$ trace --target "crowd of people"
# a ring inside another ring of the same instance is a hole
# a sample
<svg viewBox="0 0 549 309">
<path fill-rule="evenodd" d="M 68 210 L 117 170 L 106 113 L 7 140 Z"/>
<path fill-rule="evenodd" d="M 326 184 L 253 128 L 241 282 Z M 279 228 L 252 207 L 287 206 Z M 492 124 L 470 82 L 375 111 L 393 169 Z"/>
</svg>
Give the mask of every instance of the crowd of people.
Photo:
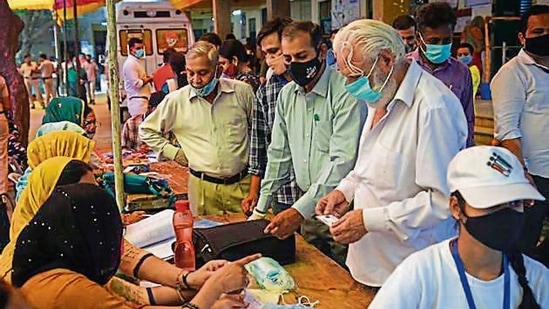
<svg viewBox="0 0 549 309">
<path fill-rule="evenodd" d="M 450 306 L 476 308 L 549 308 L 549 240 L 540 238 L 544 220 L 549 216 L 549 149 L 542 133 L 549 128 L 549 6 L 533 5 L 523 16 L 519 38 L 523 46 L 518 56 L 504 65 L 492 80 L 495 132 L 493 146 L 474 146 L 474 99 L 481 75 L 472 46 L 463 42 L 452 51 L 452 36 L 458 19 L 449 4 L 439 2 L 421 5 L 413 16 L 401 16 L 391 25 L 371 19 L 358 19 L 332 33 L 329 41 L 324 39 L 318 24 L 278 16 L 263 24 L 256 42 L 268 69 L 262 71 L 259 58 L 234 37 L 222 39 L 212 32 L 202 36 L 184 55 L 169 49 L 164 53 L 163 66 L 149 76 L 143 67 L 144 42 L 132 37 L 122 72 L 130 115 L 122 133 L 123 147 L 139 151 L 144 147 L 189 168 L 188 198 L 194 215 L 246 214 L 249 220 L 264 218 L 271 210 L 274 215 L 264 232 L 284 240 L 298 232 L 310 243 L 347 269 L 355 280 L 376 295 L 369 308 L 446 308 Z M 7 287 L 6 303 L 21 302 L 21 294 L 34 308 L 51 308 L 61 304 L 67 308 L 138 308 L 180 306 L 187 309 L 245 307 L 241 290 L 249 284 L 243 265 L 259 257 L 254 255 L 235 262 L 213 261 L 193 272 L 182 271 L 124 240 L 122 219 L 113 199 L 97 185 L 91 171 L 102 164 L 93 153 L 94 116 L 85 103 L 66 102 L 66 106 L 50 104 L 36 139 L 27 148 L 29 168 L 18 187 L 19 198 L 9 228 L 10 238 L 0 258 L 0 275 L 18 290 Z M 154 288 L 139 287 L 114 276 L 116 271 L 161 285 Z M 322 214 L 338 218 L 330 227 L 315 218 Z M 5 111 L 10 106 L 0 78 L 0 98 Z"/>
<path fill-rule="evenodd" d="M 101 71 L 100 66 L 95 59 L 89 54 L 81 54 L 77 57 L 71 57 L 66 62 L 58 63 L 54 57 L 49 57 L 45 54 L 40 54 L 37 62 L 33 60 L 31 54 L 26 54 L 23 58 L 23 62 L 19 68 L 19 72 L 23 76 L 29 99 L 29 105 L 33 110 L 35 106 L 37 100 L 44 109 L 52 99 L 57 97 L 64 93 L 69 96 L 78 97 L 90 104 L 95 104 L 95 92 L 100 90 Z M 67 89 L 64 89 L 65 77 L 67 82 Z M 79 68 L 79 73 L 77 70 L 76 62 L 78 62 Z"/>
</svg>

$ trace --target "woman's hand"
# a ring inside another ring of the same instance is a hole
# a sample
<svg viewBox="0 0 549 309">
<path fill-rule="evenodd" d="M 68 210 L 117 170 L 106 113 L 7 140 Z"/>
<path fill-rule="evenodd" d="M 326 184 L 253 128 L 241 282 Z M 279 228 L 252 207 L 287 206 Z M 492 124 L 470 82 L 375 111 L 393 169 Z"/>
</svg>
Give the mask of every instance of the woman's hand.
<svg viewBox="0 0 549 309">
<path fill-rule="evenodd" d="M 215 272 L 223 267 L 229 263 L 225 260 L 212 260 L 207 263 L 197 270 L 188 274 L 187 279 L 189 286 L 193 289 L 199 289 Z"/>
<path fill-rule="evenodd" d="M 255 254 L 243 258 L 237 261 L 228 263 L 217 271 L 215 271 L 208 281 L 212 281 L 212 284 L 219 285 L 220 290 L 224 293 L 229 293 L 241 290 L 248 286 L 249 282 L 247 271 L 245 270 L 244 266 L 249 263 L 260 258 L 262 254 Z"/>
<path fill-rule="evenodd" d="M 245 297 L 244 293 L 239 293 L 241 294 L 224 294 L 216 301 L 212 307 L 212 309 L 225 309 L 242 308 L 246 308 L 248 304 L 247 305 L 244 301 L 244 297 Z"/>
</svg>

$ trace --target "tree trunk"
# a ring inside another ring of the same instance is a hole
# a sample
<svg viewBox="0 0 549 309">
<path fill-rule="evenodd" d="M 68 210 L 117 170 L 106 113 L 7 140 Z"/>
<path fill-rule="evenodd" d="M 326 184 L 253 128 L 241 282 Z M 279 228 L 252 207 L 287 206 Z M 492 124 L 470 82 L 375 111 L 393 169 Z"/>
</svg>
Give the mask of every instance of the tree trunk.
<svg viewBox="0 0 549 309">
<path fill-rule="evenodd" d="M 0 32 L 0 73 L 6 80 L 9 87 L 11 103 L 11 107 L 15 124 L 19 127 L 20 133 L 21 143 L 26 147 L 28 143 L 29 126 L 30 118 L 30 109 L 27 92 L 25 87 L 23 78 L 19 73 L 15 62 L 15 58 L 18 46 L 18 38 L 19 34 L 23 29 L 24 25 L 20 18 L 10 9 L 7 0 L 0 0 L 0 29 L 3 29 Z"/>
</svg>

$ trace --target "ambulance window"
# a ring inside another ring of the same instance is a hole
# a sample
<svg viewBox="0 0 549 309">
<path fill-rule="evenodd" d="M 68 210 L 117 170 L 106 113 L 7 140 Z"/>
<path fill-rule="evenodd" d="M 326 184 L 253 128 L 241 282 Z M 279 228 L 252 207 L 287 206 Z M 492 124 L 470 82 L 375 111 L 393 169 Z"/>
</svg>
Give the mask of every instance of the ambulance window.
<svg viewBox="0 0 549 309">
<path fill-rule="evenodd" d="M 157 29 L 156 34 L 158 53 L 160 55 L 168 48 L 174 48 L 177 52 L 181 52 L 185 53 L 188 48 L 188 34 L 187 29 L 183 28 L 172 28 L 168 29 Z"/>
<path fill-rule="evenodd" d="M 119 37 L 121 56 L 128 56 L 128 40 L 135 37 L 142 39 L 144 44 L 145 51 L 147 56 L 153 55 L 152 36 L 152 31 L 149 29 L 145 29 L 141 30 L 121 30 L 119 33 Z"/>
</svg>

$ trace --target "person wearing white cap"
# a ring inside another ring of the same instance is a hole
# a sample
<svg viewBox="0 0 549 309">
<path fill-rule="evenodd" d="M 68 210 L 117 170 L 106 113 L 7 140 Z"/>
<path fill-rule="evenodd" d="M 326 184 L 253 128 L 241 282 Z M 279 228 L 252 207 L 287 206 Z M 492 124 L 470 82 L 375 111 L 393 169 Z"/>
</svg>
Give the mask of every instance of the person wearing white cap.
<svg viewBox="0 0 549 309">
<path fill-rule="evenodd" d="M 531 200 L 544 200 L 543 196 L 530 184 L 524 173 L 520 161 L 509 151 L 504 148 L 487 146 L 477 146 L 462 151 L 449 163 L 447 179 L 451 192 L 450 209 L 459 227 L 459 237 L 441 242 L 411 255 L 401 263 L 379 291 L 369 308 L 373 309 L 380 308 L 519 308 L 549 308 L 549 270 L 538 262 L 522 254 L 516 250 L 518 240 L 523 222 L 524 207 L 529 207 Z"/>
</svg>

